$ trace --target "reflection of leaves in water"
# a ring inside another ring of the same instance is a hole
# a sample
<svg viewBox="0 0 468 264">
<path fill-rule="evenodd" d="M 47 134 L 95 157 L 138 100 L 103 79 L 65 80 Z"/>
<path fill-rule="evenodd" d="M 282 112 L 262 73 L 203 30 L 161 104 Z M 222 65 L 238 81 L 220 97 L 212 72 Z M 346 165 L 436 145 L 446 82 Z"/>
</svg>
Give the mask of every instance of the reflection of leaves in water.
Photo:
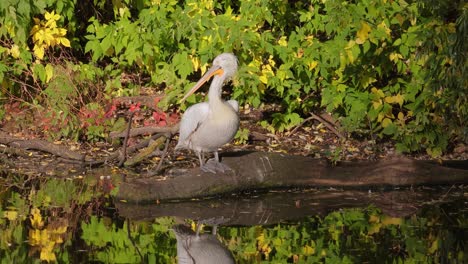
<svg viewBox="0 0 468 264">
<path fill-rule="evenodd" d="M 70 206 L 72 200 L 77 202 L 78 204 L 82 204 L 91 200 L 95 193 L 91 191 L 86 191 L 87 186 L 76 181 L 68 180 L 55 179 L 51 179 L 42 183 L 40 189 L 36 191 L 32 190 L 30 194 L 30 200 L 35 207 L 44 206 L 48 207 L 50 205 L 67 208 Z"/>
<path fill-rule="evenodd" d="M 372 207 L 363 209 L 346 209 L 333 211 L 324 216 L 310 217 L 298 222 L 290 222 L 267 226 L 239 227 L 219 227 L 218 233 L 222 242 L 232 251 L 238 263 L 344 263 L 348 262 L 359 263 L 365 262 L 374 263 L 409 262 L 424 263 L 442 260 L 448 263 L 455 262 L 463 263 L 468 257 L 465 253 L 468 221 L 467 212 L 459 209 L 464 208 L 466 199 L 461 199 L 446 204 L 432 203 L 411 217 L 402 218 L 385 215 L 378 209 Z M 85 186 L 78 181 L 48 179 L 41 181 L 39 191 L 23 190 L 19 193 L 11 191 L 0 196 L 0 263 L 28 263 L 56 258 L 57 262 L 66 263 L 73 259 L 80 259 L 85 262 L 122 263 L 176 263 L 176 241 L 173 234 L 169 230 L 174 223 L 172 218 L 158 218 L 153 221 L 128 222 L 122 223 L 121 219 L 90 216 L 95 208 L 102 214 L 102 207 L 95 206 L 102 201 L 92 184 Z M 83 204 L 81 215 L 75 209 L 72 213 L 70 204 Z M 60 190 L 67 194 L 59 194 Z M 35 208 L 34 204 L 42 205 Z M 87 208 L 93 208 L 88 213 Z"/>
<path fill-rule="evenodd" d="M 68 262 L 69 254 L 65 249 L 71 244 L 72 240 L 66 240 L 66 237 L 73 237 L 72 233 L 76 228 L 69 229 L 69 217 L 78 217 L 78 212 L 70 212 L 71 205 L 82 204 L 89 202 L 98 194 L 93 191 L 88 191 L 84 185 L 76 181 L 56 179 L 41 179 L 38 183 L 22 189 L 11 189 L 3 193 L 0 197 L 0 263 L 31 263 L 35 260 Z"/>
<path fill-rule="evenodd" d="M 36 208 L 32 208 L 30 218 L 31 227 L 29 230 L 29 243 L 32 247 L 31 249 L 32 255 L 36 250 L 40 250 L 40 259 L 48 262 L 52 261 L 56 261 L 56 256 L 54 250 L 58 244 L 62 244 L 63 240 L 62 236 L 66 233 L 68 226 L 67 221 L 63 219 L 57 218 L 50 218 L 46 226 L 42 218 L 40 210 Z"/>
<path fill-rule="evenodd" d="M 175 238 L 169 236 L 169 227 L 173 225 L 174 221 L 170 218 L 160 218 L 156 219 L 154 224 L 144 223 L 131 223 L 129 228 L 126 221 L 121 228 L 115 224 L 105 220 L 106 218 L 99 219 L 93 215 L 88 223 L 82 223 L 82 230 L 83 232 L 81 237 L 93 250 L 91 257 L 96 260 L 111 263 L 138 263 L 142 262 L 157 263 L 169 263 L 174 262 L 175 250 Z"/>
<path fill-rule="evenodd" d="M 360 263 L 364 261 L 372 263 L 388 263 L 405 261 L 419 263 L 433 262 L 442 256 L 450 262 L 456 259 L 461 260 L 468 257 L 463 254 L 464 246 L 462 242 L 466 233 L 459 232 L 463 221 L 461 222 L 458 230 L 449 231 L 443 228 L 431 228 L 426 225 L 432 221 L 439 224 L 456 221 L 452 219 L 439 219 L 447 213 L 432 209 L 421 216 L 413 216 L 408 219 L 384 215 L 380 210 L 373 207 L 364 209 L 349 209 L 334 211 L 323 217 L 310 217 L 299 223 L 285 223 L 269 226 L 220 228 L 219 232 L 239 263 L 259 263 L 263 261 L 275 263 L 319 263 L 323 262 L 338 263 Z"/>
</svg>

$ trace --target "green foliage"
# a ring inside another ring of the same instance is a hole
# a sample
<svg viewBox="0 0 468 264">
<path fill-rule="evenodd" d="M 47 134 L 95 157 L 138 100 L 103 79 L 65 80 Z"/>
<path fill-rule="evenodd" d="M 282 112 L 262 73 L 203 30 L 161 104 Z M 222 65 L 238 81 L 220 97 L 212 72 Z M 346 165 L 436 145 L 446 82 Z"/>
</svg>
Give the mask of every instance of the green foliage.
<svg viewBox="0 0 468 264">
<path fill-rule="evenodd" d="M 233 80 L 231 96 L 244 104 L 260 107 L 264 104 L 275 103 L 282 108 L 263 125 L 273 132 L 283 132 L 301 123 L 302 118 L 322 107 L 335 115 L 347 132 L 377 136 L 395 141 L 398 150 L 407 152 L 423 150 L 434 156 L 440 155 L 447 147 L 449 140 L 465 140 L 467 115 L 466 32 L 468 32 L 467 5 L 462 1 L 436 1 L 432 0 L 400 1 L 368 0 L 353 2 L 339 0 L 319 1 L 243 1 L 237 4 L 230 1 L 120 1 L 111 6 L 105 1 L 95 1 L 88 7 L 72 1 L 43 1 L 29 2 L 10 0 L 10 5 L 0 6 L 0 39 L 5 40 L 0 48 L 0 80 L 2 86 L 0 97 L 18 96 L 36 104 L 49 106 L 50 117 L 63 125 L 59 131 L 54 131 L 52 137 L 88 138 L 94 140 L 101 140 L 106 134 L 108 124 L 99 120 L 104 111 L 92 104 L 96 94 L 104 93 L 99 99 L 138 94 L 140 84 L 164 89 L 166 96 L 160 103 L 163 108 L 173 107 L 181 96 L 206 69 L 214 57 L 222 52 L 233 52 L 239 57 L 240 65 L 238 76 Z M 90 126 L 80 127 L 81 119 L 76 117 L 82 107 L 96 111 Z M 33 47 L 27 47 L 31 43 L 44 43 L 44 61 L 35 61 Z M 79 84 L 77 68 L 89 70 L 83 82 L 88 84 L 97 79 L 99 84 L 88 88 Z M 70 59 L 60 53 L 68 44 L 70 39 L 71 50 L 82 62 L 64 63 Z M 37 35 L 39 27 L 49 34 Z M 34 27 L 32 18 L 41 21 Z M 57 71 L 57 67 L 65 67 L 64 71 Z M 89 71 L 96 71 L 95 77 Z M 53 44 L 62 44 L 53 48 Z"/>
<path fill-rule="evenodd" d="M 235 136 L 236 145 L 237 144 L 246 144 L 249 138 L 249 129 L 245 128 L 240 128 L 237 132 Z"/>
</svg>

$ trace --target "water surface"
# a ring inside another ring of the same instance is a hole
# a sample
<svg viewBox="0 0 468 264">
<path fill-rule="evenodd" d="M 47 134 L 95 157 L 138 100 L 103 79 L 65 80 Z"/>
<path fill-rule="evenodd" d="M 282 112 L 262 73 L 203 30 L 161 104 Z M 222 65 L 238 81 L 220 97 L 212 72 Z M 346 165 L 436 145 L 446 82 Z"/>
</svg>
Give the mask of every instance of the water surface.
<svg viewBox="0 0 468 264">
<path fill-rule="evenodd" d="M 464 186 L 422 187 L 393 189 L 357 190 L 314 189 L 298 190 L 281 190 L 235 194 L 203 200 L 133 204 L 113 199 L 118 183 L 115 179 L 101 179 L 95 176 L 71 179 L 56 179 L 8 174 L 1 177 L 0 208 L 0 263 L 40 263 L 44 261 L 56 261 L 62 263 L 177 263 L 176 239 L 172 227 L 176 224 L 183 224 L 195 229 L 196 224 L 202 224 L 201 233 L 210 234 L 215 223 L 218 231 L 216 237 L 233 255 L 237 263 L 457 263 L 468 262 L 468 256 L 466 246 L 468 234 L 468 195 Z"/>
</svg>

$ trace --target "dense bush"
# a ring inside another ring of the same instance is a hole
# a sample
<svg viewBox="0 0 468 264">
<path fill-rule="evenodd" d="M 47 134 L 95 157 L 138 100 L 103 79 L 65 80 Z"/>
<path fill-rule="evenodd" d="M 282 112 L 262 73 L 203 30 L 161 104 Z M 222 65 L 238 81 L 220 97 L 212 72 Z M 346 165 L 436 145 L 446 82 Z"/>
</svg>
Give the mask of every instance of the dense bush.
<svg viewBox="0 0 468 264">
<path fill-rule="evenodd" d="M 167 95 L 161 103 L 161 107 L 170 108 L 199 75 L 203 73 L 216 55 L 225 51 L 234 52 L 239 58 L 241 66 L 232 88 L 232 96 L 243 104 L 259 107 L 263 104 L 279 103 L 283 108 L 263 124 L 273 131 L 285 131 L 300 123 L 311 112 L 325 108 L 337 117 L 346 131 L 370 137 L 392 138 L 400 151 L 414 151 L 425 149 L 433 156 L 441 154 L 447 147 L 449 140 L 466 140 L 467 98 L 466 56 L 467 6 L 463 1 L 414 1 L 366 0 L 354 2 L 333 0 L 297 1 L 243 1 L 236 3 L 229 1 L 122 1 L 112 7 L 105 1 L 96 1 L 90 6 L 75 6 L 73 1 L 50 1 L 34 3 L 17 1 L 9 6 L 0 6 L 1 39 L 0 80 L 2 84 L 2 98 L 17 96 L 36 105 L 51 105 L 56 93 L 46 93 L 56 81 L 63 90 L 60 109 L 53 110 L 63 117 L 75 114 L 92 102 L 95 97 L 86 95 L 104 92 L 102 98 L 135 94 L 139 85 L 160 87 Z M 68 83 L 60 80 L 58 67 L 64 67 L 84 78 L 77 82 L 67 74 Z M 101 84 L 83 94 L 80 84 L 96 80 Z M 36 36 L 40 25 L 56 34 Z M 139 75 L 140 83 L 123 81 L 127 75 Z M 43 56 L 35 47 L 39 39 L 43 41 Z M 201 100 L 200 95 L 188 101 Z M 57 23 L 48 22 L 52 16 Z M 83 70 L 97 72 L 83 74 Z"/>
</svg>

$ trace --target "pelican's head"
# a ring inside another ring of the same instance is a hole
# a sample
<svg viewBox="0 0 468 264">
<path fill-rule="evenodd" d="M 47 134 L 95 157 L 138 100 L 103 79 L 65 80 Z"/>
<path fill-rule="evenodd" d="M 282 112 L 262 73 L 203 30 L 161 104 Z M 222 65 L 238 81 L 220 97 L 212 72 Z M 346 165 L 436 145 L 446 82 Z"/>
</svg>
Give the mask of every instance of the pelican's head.
<svg viewBox="0 0 468 264">
<path fill-rule="evenodd" d="M 237 71 L 238 65 L 237 57 L 231 53 L 224 53 L 219 55 L 214 59 L 212 67 L 206 72 L 203 76 L 187 94 L 182 98 L 181 102 L 182 102 L 197 90 L 207 81 L 213 76 L 217 76 L 225 80 L 234 76 Z"/>
<path fill-rule="evenodd" d="M 214 59 L 212 68 L 217 68 L 217 72 L 218 71 L 222 70 L 223 73 L 218 73 L 218 75 L 225 75 L 225 78 L 229 78 L 233 76 L 234 76 L 237 71 L 238 66 L 238 62 L 237 58 L 234 54 L 230 53 L 224 53 L 219 55 Z"/>
</svg>

